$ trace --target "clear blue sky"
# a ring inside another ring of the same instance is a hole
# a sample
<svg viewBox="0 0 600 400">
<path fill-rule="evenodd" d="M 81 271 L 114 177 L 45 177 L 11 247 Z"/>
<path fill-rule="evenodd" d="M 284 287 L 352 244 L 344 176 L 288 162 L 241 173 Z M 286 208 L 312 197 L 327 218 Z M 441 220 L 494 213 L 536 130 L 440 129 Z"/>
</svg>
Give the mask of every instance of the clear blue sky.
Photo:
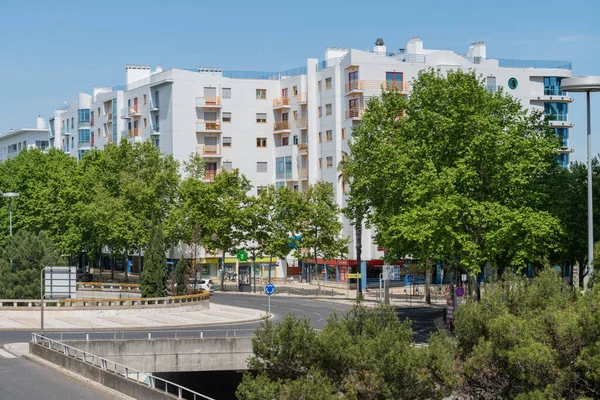
<svg viewBox="0 0 600 400">
<path fill-rule="evenodd" d="M 278 71 L 303 65 L 309 56 L 321 59 L 326 45 L 370 49 L 377 37 L 382 37 L 390 49 L 403 48 L 410 37 L 421 36 L 426 48 L 447 49 L 465 53 L 471 41 L 484 40 L 488 47 L 488 57 L 528 59 L 568 60 L 573 62 L 573 75 L 600 75 L 600 0 L 506 0 L 502 1 L 476 0 L 438 0 L 403 2 L 388 0 L 373 2 L 307 0 L 300 2 L 230 0 L 226 1 L 182 0 L 160 1 L 72 1 L 22 0 L 4 2 L 0 16 L 0 132 L 6 132 L 12 128 L 33 127 L 38 113 L 46 118 L 66 100 L 72 100 L 79 91 L 90 92 L 93 85 L 116 85 L 124 83 L 124 67 L 129 63 L 156 65 L 160 63 L 163 67 L 195 68 L 199 66 L 217 66 L 225 69 Z M 585 158 L 585 100 L 577 94 L 569 111 L 576 126 L 571 132 L 571 145 L 576 148 L 575 159 Z M 593 98 L 595 132 L 600 132 L 600 93 Z M 600 153 L 600 137 L 595 136 L 594 153 Z"/>
</svg>

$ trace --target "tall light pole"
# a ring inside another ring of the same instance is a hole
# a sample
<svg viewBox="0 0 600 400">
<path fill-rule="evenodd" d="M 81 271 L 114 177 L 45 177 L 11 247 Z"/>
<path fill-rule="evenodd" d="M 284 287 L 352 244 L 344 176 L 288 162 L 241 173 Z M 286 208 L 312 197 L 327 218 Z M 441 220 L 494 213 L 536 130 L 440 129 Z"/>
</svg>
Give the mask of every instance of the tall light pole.
<svg viewBox="0 0 600 400">
<path fill-rule="evenodd" d="M 592 179 L 592 167 L 591 144 L 591 116 L 590 93 L 600 91 L 600 76 L 582 76 L 574 78 L 566 78 L 561 81 L 561 90 L 568 92 L 585 92 L 587 104 L 587 164 L 588 220 L 588 270 L 587 279 L 584 288 L 589 289 L 589 282 L 593 274 L 593 248 L 594 244 L 593 239 L 593 218 Z"/>
<path fill-rule="evenodd" d="M 6 192 L 8 193 L 3 193 L 2 196 L 6 198 L 10 198 L 9 215 L 10 233 L 10 237 L 12 237 L 12 204 L 13 198 L 19 197 L 20 195 L 19 193 L 11 192 Z"/>
</svg>

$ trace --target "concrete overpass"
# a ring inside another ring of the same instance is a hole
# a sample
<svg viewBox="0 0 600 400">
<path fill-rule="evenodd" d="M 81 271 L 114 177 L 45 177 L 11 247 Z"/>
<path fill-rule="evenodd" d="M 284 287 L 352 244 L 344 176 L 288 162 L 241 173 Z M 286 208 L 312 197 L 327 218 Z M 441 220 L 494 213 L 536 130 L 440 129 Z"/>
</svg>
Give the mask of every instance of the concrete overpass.
<svg viewBox="0 0 600 400">
<path fill-rule="evenodd" d="M 110 360 L 123 365 L 149 373 L 172 372 L 217 371 L 225 371 L 246 370 L 248 357 L 252 354 L 251 337 L 231 338 L 194 338 L 172 339 L 99 340 L 65 341 L 64 343 L 81 350 Z"/>
</svg>

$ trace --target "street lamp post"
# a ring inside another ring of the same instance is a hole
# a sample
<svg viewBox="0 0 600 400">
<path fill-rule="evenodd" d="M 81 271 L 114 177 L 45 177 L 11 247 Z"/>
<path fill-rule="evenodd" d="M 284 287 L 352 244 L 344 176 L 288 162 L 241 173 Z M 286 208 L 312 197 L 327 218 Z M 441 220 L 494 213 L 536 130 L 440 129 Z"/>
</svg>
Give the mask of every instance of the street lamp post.
<svg viewBox="0 0 600 400">
<path fill-rule="evenodd" d="M 566 78 L 561 81 L 561 90 L 568 92 L 585 92 L 587 104 L 587 164 L 588 220 L 588 268 L 587 281 L 584 288 L 589 288 L 589 281 L 592 277 L 593 273 L 593 218 L 592 179 L 591 134 L 591 119 L 590 92 L 600 92 L 600 76 L 583 76 L 574 78 Z"/>
<path fill-rule="evenodd" d="M 20 195 L 19 193 L 11 192 L 6 192 L 8 193 L 3 193 L 2 196 L 6 198 L 10 198 L 9 213 L 9 224 L 10 228 L 9 229 L 10 235 L 12 238 L 12 202 L 13 198 L 19 197 Z"/>
</svg>

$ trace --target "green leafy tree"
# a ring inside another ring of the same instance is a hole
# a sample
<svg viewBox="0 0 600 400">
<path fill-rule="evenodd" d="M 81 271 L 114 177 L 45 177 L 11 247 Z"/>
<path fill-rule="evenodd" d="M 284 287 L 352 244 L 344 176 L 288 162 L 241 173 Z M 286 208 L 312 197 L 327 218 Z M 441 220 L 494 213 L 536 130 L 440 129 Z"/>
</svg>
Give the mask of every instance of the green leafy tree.
<svg viewBox="0 0 600 400">
<path fill-rule="evenodd" d="M 466 396 L 476 398 L 524 398 L 565 399 L 596 398 L 600 392 L 598 338 L 600 331 L 600 321 L 597 310 L 600 300 L 600 292 L 597 287 L 583 296 L 573 290 L 551 269 L 543 271 L 533 282 L 519 276 L 508 276 L 498 283 L 488 286 L 481 302 L 468 302 L 459 307 L 456 313 L 455 330 L 458 348 L 458 362 L 462 365 L 458 392 Z"/>
<path fill-rule="evenodd" d="M 45 231 L 49 239 L 65 254 L 78 254 L 82 248 L 82 233 L 78 223 L 75 211 L 82 197 L 80 169 L 76 159 L 57 149 L 51 149 L 46 152 L 35 149 L 26 149 L 13 158 L 9 158 L 0 165 L 0 192 L 19 192 L 20 197 L 13 199 L 13 232 L 24 230 L 35 233 Z M 4 199 L 0 208 L 0 243 L 8 242 L 9 224 L 8 199 Z"/>
<path fill-rule="evenodd" d="M 436 334 L 430 339 L 429 347 L 419 348 L 412 346 L 412 330 L 409 322 L 401 323 L 390 308 L 368 308 L 356 307 L 342 316 L 334 315 L 329 319 L 322 332 L 318 333 L 311 326 L 308 320 L 287 315 L 281 323 L 266 322 L 258 329 L 253 340 L 253 353 L 248 364 L 249 369 L 238 389 L 237 394 L 240 399 L 276 398 L 407 399 L 440 398 L 449 394 L 456 383 L 452 373 L 455 348 L 448 336 L 442 333 Z M 309 396 L 302 395 L 302 387 L 306 387 Z"/>
<path fill-rule="evenodd" d="M 21 230 L 15 234 L 1 251 L 0 264 L 0 298 L 11 299 L 40 299 L 40 274 L 42 269 L 47 266 L 60 266 L 65 264 L 58 249 L 44 232 L 37 234 Z"/>
<path fill-rule="evenodd" d="M 386 257 L 397 259 L 410 255 L 432 266 L 438 259 L 455 268 L 477 274 L 486 263 L 499 268 L 525 265 L 529 261 L 537 261 L 556 245 L 560 228 L 558 219 L 538 206 L 533 184 L 553 166 L 560 143 L 540 113 L 526 111 L 518 100 L 500 91 L 488 91 L 474 72 L 451 71 L 443 73 L 430 70 L 421 72 L 415 81 L 409 100 L 396 90 L 384 90 L 381 97 L 370 100 L 361 124 L 353 130 L 349 173 L 356 185 L 354 189 L 372 212 L 368 219 L 377 229 L 376 242 L 386 248 Z"/>
<path fill-rule="evenodd" d="M 156 225 L 153 229 L 151 240 L 145 253 L 145 257 L 144 268 L 141 275 L 141 287 L 142 297 L 146 298 L 153 297 L 161 297 L 165 296 L 167 271 L 166 256 L 165 240 L 162 229 L 160 225 Z"/>
<path fill-rule="evenodd" d="M 313 258 L 316 263 L 317 258 L 321 257 L 325 260 L 333 259 L 347 253 L 347 238 L 341 237 L 341 233 L 343 225 L 341 221 L 341 214 L 340 209 L 335 200 L 333 186 L 329 183 L 321 181 L 309 186 L 307 191 L 303 193 L 305 197 L 305 212 L 302 220 L 302 247 L 310 250 L 309 256 Z"/>
</svg>

